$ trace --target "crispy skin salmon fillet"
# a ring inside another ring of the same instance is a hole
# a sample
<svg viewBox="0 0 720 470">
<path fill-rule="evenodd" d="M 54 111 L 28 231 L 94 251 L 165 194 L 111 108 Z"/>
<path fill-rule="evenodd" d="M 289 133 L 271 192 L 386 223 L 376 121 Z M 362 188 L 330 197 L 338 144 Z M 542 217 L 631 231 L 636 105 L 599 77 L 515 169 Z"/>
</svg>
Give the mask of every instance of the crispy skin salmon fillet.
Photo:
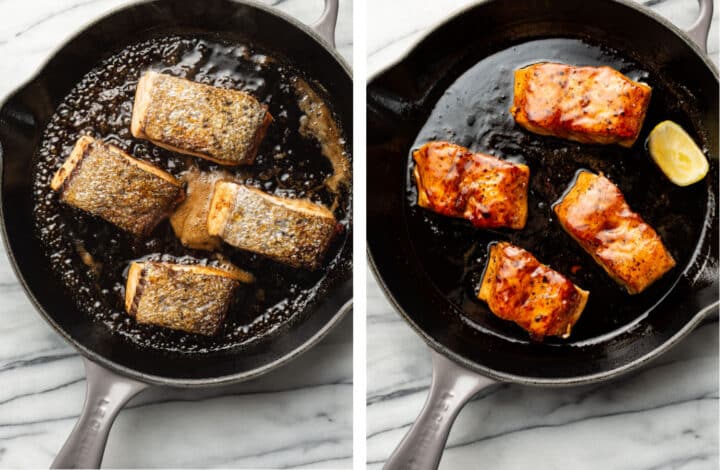
<svg viewBox="0 0 720 470">
<path fill-rule="evenodd" d="M 87 136 L 82 136 L 77 142 L 69 157 L 55 174 L 51 182 L 51 188 L 60 193 L 60 200 L 70 205 L 100 217 L 137 236 L 147 235 L 163 219 L 169 215 L 177 204 L 183 200 L 184 194 L 182 183 L 165 171 L 131 157 L 118 148 Z"/>
<path fill-rule="evenodd" d="M 417 185 L 419 206 L 447 216 L 468 219 L 475 227 L 486 228 L 508 227 L 515 229 L 524 228 L 527 218 L 527 201 L 530 170 L 526 165 L 508 162 L 486 154 L 474 153 L 466 148 L 451 143 L 438 141 L 427 143 L 413 152 L 415 167 L 413 173 Z"/>
<path fill-rule="evenodd" d="M 333 237 L 337 233 L 338 225 L 333 213 L 323 206 L 304 200 L 283 198 L 269 195 L 257 189 L 228 181 L 220 181 L 216 183 L 208 217 L 208 231 L 210 235 L 218 236 L 232 246 L 257 253 L 294 267 L 300 267 L 313 270 L 319 267 Z"/>
<path fill-rule="evenodd" d="M 567 338 L 583 311 L 590 293 L 580 288 L 562 275 L 540 262 L 528 251 L 506 242 L 499 242 L 491 246 L 489 258 L 483 277 L 478 295 L 479 299 L 485 301 L 492 312 L 500 318 L 514 322 L 527 331 L 533 339 L 541 341 L 545 336 L 556 336 Z"/>
<path fill-rule="evenodd" d="M 563 198 L 554 206 L 554 210 L 562 226 L 607 272 L 613 279 L 626 288 L 630 294 L 636 294 L 641 292 L 675 266 L 675 261 L 663 244 L 657 233 L 636 213 L 631 210 L 619 188 L 604 176 L 585 171 L 581 171 L 573 185 Z"/>
<path fill-rule="evenodd" d="M 163 262 L 132 262 L 128 272 L 125 301 L 126 310 L 138 323 L 155 325 L 191 333 L 211 336 L 218 332 L 222 324 L 234 293 L 241 283 L 251 283 L 254 279 L 251 275 L 229 264 L 223 268 L 197 265 L 186 265 Z"/>
<path fill-rule="evenodd" d="M 155 144 L 173 151 L 196 156 L 224 165 L 253 164 L 258 147 L 273 119 L 266 107 L 247 93 L 198 83 L 184 79 L 150 71 L 143 74 L 138 83 L 133 108 L 131 131 L 133 136 L 150 140 Z"/>
<path fill-rule="evenodd" d="M 514 103 L 510 110 L 517 123 L 531 132 L 543 135 L 551 135 L 584 143 L 607 144 L 617 144 L 631 148 L 640 133 L 651 96 L 651 88 L 646 84 L 633 81 L 619 72 L 609 67 L 578 67 L 555 63 L 539 63 L 515 71 L 514 92 Z"/>
</svg>

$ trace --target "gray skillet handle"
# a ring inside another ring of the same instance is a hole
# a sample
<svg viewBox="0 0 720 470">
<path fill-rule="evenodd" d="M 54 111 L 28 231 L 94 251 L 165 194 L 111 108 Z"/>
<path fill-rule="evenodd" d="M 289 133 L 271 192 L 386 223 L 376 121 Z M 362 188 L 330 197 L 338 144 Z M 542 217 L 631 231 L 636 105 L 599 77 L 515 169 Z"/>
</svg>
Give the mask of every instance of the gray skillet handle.
<svg viewBox="0 0 720 470">
<path fill-rule="evenodd" d="M 335 32 L 338 16 L 338 6 L 339 0 L 325 0 L 324 6 L 324 10 L 320 18 L 311 26 L 313 30 L 321 36 L 331 47 L 335 48 Z"/>
<path fill-rule="evenodd" d="M 713 0 L 698 0 L 700 7 L 699 15 L 694 24 L 685 31 L 688 36 L 705 52 L 707 52 L 707 42 L 711 24 L 713 13 Z"/>
<path fill-rule="evenodd" d="M 432 470 L 438 467 L 451 427 L 462 407 L 476 394 L 483 389 L 498 382 L 465 369 L 433 350 L 432 354 L 433 372 L 429 396 L 419 416 L 399 445 L 384 466 L 384 470 Z"/>
<path fill-rule="evenodd" d="M 87 390 L 86 399 L 78 421 L 63 447 L 53 462 L 50 468 L 99 468 L 102 460 L 107 439 L 110 429 L 118 412 L 127 401 L 149 385 L 115 374 L 83 357 L 86 370 Z"/>
</svg>

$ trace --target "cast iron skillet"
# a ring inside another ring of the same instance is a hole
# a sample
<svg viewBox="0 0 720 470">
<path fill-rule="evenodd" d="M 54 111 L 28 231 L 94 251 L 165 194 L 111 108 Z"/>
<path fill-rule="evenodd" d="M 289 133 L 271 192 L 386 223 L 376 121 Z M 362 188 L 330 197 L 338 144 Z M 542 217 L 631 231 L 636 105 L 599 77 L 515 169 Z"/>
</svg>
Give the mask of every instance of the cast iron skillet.
<svg viewBox="0 0 720 470">
<path fill-rule="evenodd" d="M 491 0 L 471 6 L 436 28 L 399 62 L 372 79 L 368 86 L 368 244 L 370 263 L 384 291 L 397 310 L 433 350 L 433 377 L 429 396 L 422 413 L 385 466 L 390 469 L 437 468 L 451 426 L 460 409 L 477 391 L 499 381 L 531 385 L 562 386 L 609 380 L 646 363 L 674 345 L 718 305 L 718 73 L 703 53 L 712 14 L 712 0 L 700 0 L 700 18 L 685 34 L 661 18 L 626 1 L 522 0 L 508 2 Z M 654 85 L 653 103 L 643 133 L 632 150 L 583 145 L 527 133 L 513 123 L 508 111 L 512 94 L 512 73 L 515 68 L 546 59 L 591 65 L 606 62 Z M 653 288 L 633 298 L 623 293 L 559 227 L 550 207 L 581 167 L 605 172 L 620 185 L 631 205 L 656 226 L 678 260 L 678 266 Z M 531 171 L 528 227 L 519 232 L 476 230 L 464 221 L 443 218 L 418 208 L 409 164 L 411 148 L 433 139 L 450 140 L 477 151 L 494 152 L 501 157 L 528 161 Z M 486 258 L 487 244 L 494 240 L 512 240 L 591 291 L 589 304 L 569 340 L 549 339 L 540 344 L 529 341 L 524 331 L 493 316 L 474 296 Z M 704 145 L 712 166 L 706 180 L 684 191 L 669 186 L 642 148 L 648 131 L 663 118 L 679 121 Z"/>
<path fill-rule="evenodd" d="M 81 78 L 111 51 L 121 49 L 144 35 L 196 33 L 233 37 L 239 32 L 251 40 L 253 47 L 277 53 L 291 60 L 309 76 L 326 88 L 341 125 L 350 140 L 352 121 L 352 80 L 349 68 L 334 48 L 334 33 L 338 7 L 338 0 L 326 0 L 323 15 L 312 28 L 259 4 L 221 0 L 190 2 L 175 0 L 157 0 L 127 6 L 92 24 L 57 51 L 33 79 L 7 99 L 0 112 L 0 141 L 2 145 L 2 212 L 4 241 L 14 268 L 29 297 L 45 319 L 84 356 L 87 373 L 87 397 L 80 419 L 67 442 L 53 463 L 53 467 L 93 468 L 100 465 L 107 436 L 116 414 L 129 399 L 150 385 L 193 387 L 216 385 L 247 380 L 285 364 L 318 342 L 351 308 L 352 288 L 350 270 L 352 248 L 349 235 L 340 250 L 346 270 L 328 273 L 333 280 L 320 300 L 286 331 L 274 336 L 273 341 L 259 341 L 242 348 L 209 354 L 170 354 L 158 350 L 142 349 L 110 332 L 103 324 L 91 321 L 77 309 L 73 300 L 55 274 L 48 266 L 38 239 L 33 234 L 32 205 L 32 159 L 46 124 L 58 105 Z"/>
</svg>

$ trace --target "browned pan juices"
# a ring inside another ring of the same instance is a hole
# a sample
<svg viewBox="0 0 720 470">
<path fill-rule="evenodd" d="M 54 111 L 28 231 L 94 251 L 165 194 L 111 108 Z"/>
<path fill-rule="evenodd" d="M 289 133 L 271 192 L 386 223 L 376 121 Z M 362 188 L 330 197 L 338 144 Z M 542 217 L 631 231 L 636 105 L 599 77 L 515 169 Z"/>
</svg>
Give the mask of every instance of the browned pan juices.
<svg viewBox="0 0 720 470">
<path fill-rule="evenodd" d="M 631 328 L 642 316 L 668 292 L 690 260 L 703 227 L 707 198 L 703 184 L 682 188 L 674 186 L 654 164 L 644 146 L 649 131 L 662 120 L 671 119 L 685 128 L 705 150 L 707 140 L 699 118 L 690 113 L 692 97 L 678 95 L 683 92 L 663 82 L 661 76 L 614 50 L 577 39 L 544 39 L 514 46 L 482 59 L 463 74 L 444 92 L 416 139 L 413 149 L 430 140 L 445 140 L 505 159 L 529 164 L 531 171 L 527 226 L 519 231 L 496 231 L 475 229 L 466 221 L 445 218 L 418 207 L 416 189 L 412 174 L 412 157 L 408 156 L 407 189 L 407 226 L 419 260 L 436 287 L 453 303 L 468 326 L 501 336 L 511 341 L 528 341 L 527 333 L 513 324 L 496 318 L 476 296 L 486 262 L 488 243 L 505 239 L 530 251 L 541 261 L 568 277 L 579 286 L 590 291 L 589 303 L 568 340 L 546 338 L 548 344 L 570 343 L 579 344 Z M 576 65 L 608 65 L 632 78 L 649 84 L 653 89 L 651 103 L 640 137 L 631 149 L 614 146 L 587 145 L 533 134 L 516 125 L 509 111 L 513 96 L 513 73 L 516 68 L 543 61 L 553 61 Z M 620 187 L 632 209 L 640 214 L 657 231 L 677 262 L 677 266 L 642 294 L 631 296 L 611 279 L 561 228 L 551 207 L 571 184 L 580 168 L 602 172 Z"/>
<path fill-rule="evenodd" d="M 299 135 L 300 119 L 302 115 L 293 83 L 298 78 L 315 83 L 286 62 L 243 44 L 219 43 L 215 38 L 179 36 L 153 39 L 133 45 L 108 58 L 85 76 L 58 107 L 47 128 L 35 158 L 34 213 L 36 230 L 46 250 L 48 262 L 77 300 L 78 310 L 68 315 L 87 315 L 140 346 L 179 352 L 206 352 L 235 347 L 251 341 L 269 338 L 304 313 L 336 278 L 351 269 L 351 261 L 340 254 L 350 223 L 350 204 L 349 181 L 334 195 L 322 184 L 333 173 L 331 163 L 323 156 L 319 142 Z M 141 71 L 151 69 L 204 83 L 247 91 L 268 106 L 274 120 L 260 148 L 254 165 L 245 167 L 223 167 L 238 180 L 278 196 L 306 198 L 331 207 L 344 229 L 331 246 L 322 268 L 314 272 L 294 269 L 253 254 L 224 245 L 219 252 L 239 267 L 253 273 L 257 280 L 254 285 L 241 287 L 231 308 L 223 331 L 215 338 L 205 338 L 150 326 L 139 325 L 123 311 L 126 271 L 130 261 L 139 258 L 178 260 L 185 262 L 218 263 L 210 252 L 187 249 L 180 244 L 167 221 L 162 222 L 148 238 L 137 240 L 106 222 L 61 204 L 48 185 L 52 175 L 68 155 L 79 135 L 88 134 L 118 146 L 137 158 L 151 163 L 179 177 L 193 164 L 207 171 L 219 170 L 219 166 L 207 161 L 174 153 L 130 136 L 130 124 L 135 88 Z M 318 85 L 312 86 L 329 103 Z"/>
</svg>

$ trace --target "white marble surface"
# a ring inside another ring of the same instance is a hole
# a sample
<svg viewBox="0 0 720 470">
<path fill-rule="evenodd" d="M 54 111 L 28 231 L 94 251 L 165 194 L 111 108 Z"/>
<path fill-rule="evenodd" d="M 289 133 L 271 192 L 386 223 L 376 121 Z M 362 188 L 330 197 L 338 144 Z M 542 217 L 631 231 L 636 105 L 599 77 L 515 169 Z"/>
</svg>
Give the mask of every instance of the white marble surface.
<svg viewBox="0 0 720 470">
<path fill-rule="evenodd" d="M 570 389 L 544 389 L 504 385 L 488 395 L 473 400 L 462 411 L 452 430 L 440 467 L 446 469 L 544 470 L 549 469 L 616 470 L 718 469 L 718 322 L 713 321 L 697 329 L 680 345 L 641 371 L 614 383 Z M 429 349 L 391 307 L 376 284 L 372 274 L 368 274 L 367 376 L 368 398 L 367 421 L 367 455 L 370 469 L 379 469 L 406 432 L 425 401 L 431 373 Z M 436 0 L 432 2 L 368 0 L 368 73 L 373 74 L 397 60 L 434 25 L 469 2 L 461 0 Z M 651 0 L 652 8 L 680 26 L 691 25 L 698 10 L 695 0 Z M 718 14 L 720 2 L 716 2 L 710 41 L 711 60 L 718 64 Z"/>
<path fill-rule="evenodd" d="M 352 320 L 348 317 L 319 345 L 291 364 L 255 381 L 226 388 L 194 392 L 164 389 L 151 390 L 132 401 L 120 414 L 110 435 L 103 467 L 350 468 L 352 464 Z M 84 372 L 80 358 L 39 316 L 25 297 L 2 250 L 0 258 L 0 468 L 47 468 L 74 425 L 85 395 Z M 4 96 L 29 78 L 59 45 L 89 22 L 128 2 L 121 0 L 1 0 L 0 8 L 0 96 Z M 314 21 L 322 9 L 322 0 L 277 0 L 269 3 L 307 23 Z M 352 63 L 352 0 L 341 0 L 337 43 L 343 55 Z"/>
</svg>

